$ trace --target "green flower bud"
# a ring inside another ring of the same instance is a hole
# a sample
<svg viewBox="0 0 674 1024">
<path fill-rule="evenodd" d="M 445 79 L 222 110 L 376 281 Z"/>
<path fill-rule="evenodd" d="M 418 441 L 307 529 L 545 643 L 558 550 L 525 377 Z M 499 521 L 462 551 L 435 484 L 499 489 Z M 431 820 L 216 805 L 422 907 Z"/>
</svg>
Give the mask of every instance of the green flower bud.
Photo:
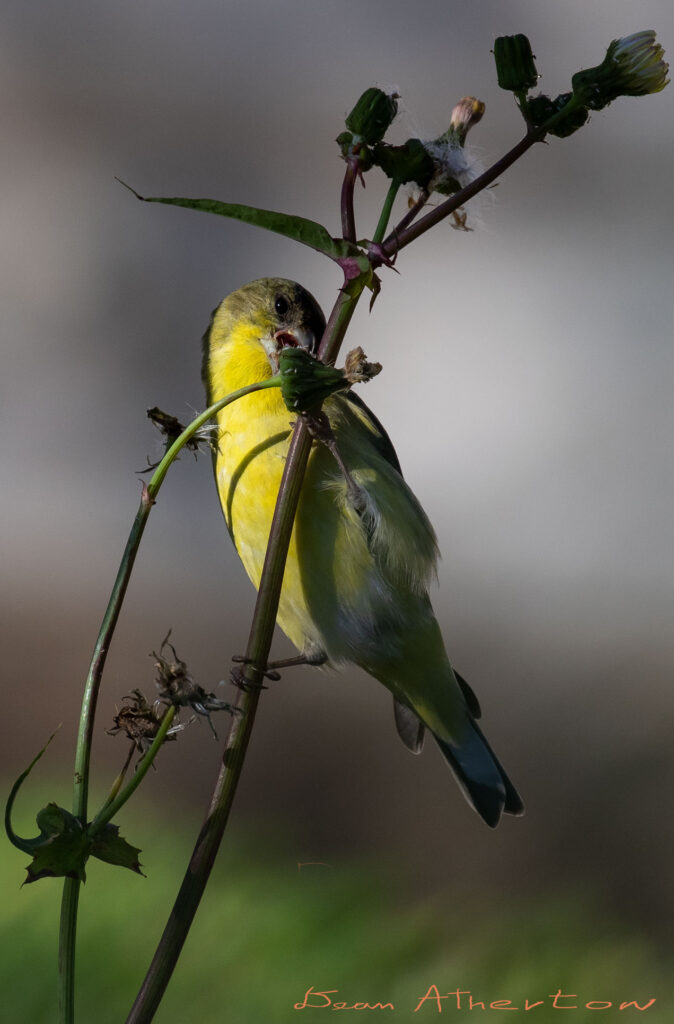
<svg viewBox="0 0 674 1024">
<path fill-rule="evenodd" d="M 372 155 L 374 164 L 380 167 L 389 178 L 403 184 L 413 182 L 422 188 L 426 187 L 435 173 L 435 164 L 422 142 L 418 139 L 408 139 L 402 146 L 390 146 L 382 142 L 373 148 Z"/>
<path fill-rule="evenodd" d="M 346 126 L 356 137 L 355 141 L 361 141 L 369 145 L 373 145 L 381 141 L 396 116 L 398 107 L 396 94 L 388 95 L 378 88 L 372 87 L 364 92 L 351 112 L 346 119 Z"/>
<path fill-rule="evenodd" d="M 292 412 L 304 413 L 313 410 L 332 393 L 348 389 L 351 383 L 345 378 L 343 371 L 327 365 L 316 359 L 303 349 L 288 346 L 281 350 L 278 357 L 282 396 L 287 408 Z"/>
<path fill-rule="evenodd" d="M 495 40 L 493 52 L 496 65 L 499 86 L 505 90 L 513 92 L 525 92 L 534 87 L 537 83 L 539 77 L 535 65 L 530 43 L 527 37 L 521 33 L 516 35 L 499 37 Z"/>
<path fill-rule="evenodd" d="M 350 132 L 346 131 L 340 134 L 335 140 L 339 145 L 343 159 L 346 160 L 353 157 L 357 157 L 359 164 L 359 170 L 364 173 L 372 168 L 372 152 L 367 146 L 363 145 L 359 142 L 354 142 L 354 137 Z"/>
<path fill-rule="evenodd" d="M 469 130 L 482 119 L 486 108 L 483 102 L 471 96 L 465 96 L 453 108 L 448 132 L 440 139 L 458 143 L 460 147 L 464 145 Z"/>
<path fill-rule="evenodd" d="M 667 74 L 670 66 L 663 60 L 664 48 L 656 42 L 656 33 L 652 30 L 646 30 L 611 42 L 601 65 L 578 72 L 572 78 L 573 93 L 583 105 L 594 110 L 602 109 L 618 97 L 624 95 L 638 96 L 661 91 L 668 83 Z"/>
</svg>

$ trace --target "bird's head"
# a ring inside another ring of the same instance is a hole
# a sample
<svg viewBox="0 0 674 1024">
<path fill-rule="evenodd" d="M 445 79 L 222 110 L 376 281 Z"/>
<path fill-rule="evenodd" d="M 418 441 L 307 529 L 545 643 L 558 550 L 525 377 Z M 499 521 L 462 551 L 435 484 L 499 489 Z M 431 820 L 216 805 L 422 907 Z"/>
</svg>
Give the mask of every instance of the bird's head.
<svg viewBox="0 0 674 1024">
<path fill-rule="evenodd" d="M 232 355 L 235 349 L 242 358 L 257 363 L 264 354 L 273 374 L 278 371 L 278 353 L 285 347 L 300 347 L 315 356 L 325 327 L 325 317 L 313 296 L 297 282 L 279 278 L 263 278 L 245 285 L 227 297 L 214 312 L 212 324 L 204 340 L 204 376 L 207 382 L 213 371 L 213 365 L 228 353 Z"/>
</svg>

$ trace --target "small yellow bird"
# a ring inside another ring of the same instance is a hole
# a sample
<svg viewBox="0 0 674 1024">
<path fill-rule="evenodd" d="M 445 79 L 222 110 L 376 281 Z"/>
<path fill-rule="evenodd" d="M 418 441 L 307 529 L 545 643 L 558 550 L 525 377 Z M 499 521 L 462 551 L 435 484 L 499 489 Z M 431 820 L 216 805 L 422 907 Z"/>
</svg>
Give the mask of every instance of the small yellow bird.
<svg viewBox="0 0 674 1024">
<path fill-rule="evenodd" d="M 426 726 L 433 733 L 467 800 L 491 828 L 497 826 L 502 813 L 521 815 L 523 803 L 475 722 L 481 711 L 473 691 L 450 665 L 427 592 L 438 555 L 435 534 L 421 506 L 404 481 L 393 445 L 379 422 L 360 399 L 351 393 L 333 395 L 323 403 L 349 481 L 326 445 L 313 443 L 288 553 L 277 619 L 279 626 L 310 664 L 355 662 L 392 691 L 398 732 L 412 752 L 420 752 Z M 217 488 L 227 526 L 250 579 L 259 586 L 269 531 L 289 443 L 290 415 L 277 388 L 253 393 L 224 408 L 218 415 L 217 447 L 214 464 Z M 284 346 L 299 346 L 315 356 L 326 322 L 316 300 L 296 282 L 273 278 L 254 281 L 234 292 L 217 307 L 204 339 L 203 374 L 209 404 L 244 386 L 269 378 L 278 371 L 278 353 Z"/>
</svg>

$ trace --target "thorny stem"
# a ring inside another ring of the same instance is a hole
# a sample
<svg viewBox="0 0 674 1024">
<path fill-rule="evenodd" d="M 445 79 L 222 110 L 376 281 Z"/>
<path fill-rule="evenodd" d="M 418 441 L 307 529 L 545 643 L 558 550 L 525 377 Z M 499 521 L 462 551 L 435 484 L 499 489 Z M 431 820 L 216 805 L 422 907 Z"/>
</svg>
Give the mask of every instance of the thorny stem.
<svg viewBox="0 0 674 1024">
<path fill-rule="evenodd" d="M 295 423 L 276 504 L 246 652 L 245 688 L 239 690 L 236 705 L 238 711 L 233 718 L 208 812 L 195 846 L 180 889 L 152 961 L 127 1020 L 127 1024 L 150 1024 L 168 984 L 200 902 L 224 833 L 242 769 L 258 706 L 264 669 L 268 660 L 276 618 L 288 548 L 312 441 L 305 423 L 299 417 Z M 352 295 L 342 289 L 332 311 L 319 350 L 319 359 L 333 363 L 362 291 Z"/>
<path fill-rule="evenodd" d="M 198 837 L 180 889 L 150 966 L 125 1024 L 150 1024 L 168 985 L 207 883 L 224 833 L 242 769 L 258 706 L 264 669 L 267 664 L 278 607 L 286 558 L 298 502 L 312 442 L 304 422 L 298 418 L 294 426 L 276 504 L 246 652 L 245 685 L 238 693 L 236 704 L 237 713 L 233 718 L 208 812 Z M 491 182 L 545 134 L 546 126 L 526 137 L 482 176 L 412 226 L 411 222 L 427 198 L 423 196 L 411 211 L 407 224 L 396 230 L 383 246 L 386 255 L 392 255 L 444 218 Z M 342 289 L 327 324 L 318 355 L 324 363 L 334 363 L 347 327 L 363 289 L 362 284 L 359 289 Z M 348 163 L 342 191 L 342 221 L 345 237 L 354 238 L 353 205 L 354 168 Z M 382 259 L 372 256 L 372 266 L 379 265 Z"/>
<path fill-rule="evenodd" d="M 140 505 L 131 529 L 95 646 L 85 686 L 81 711 L 75 761 L 73 800 L 73 814 L 86 825 L 91 751 L 95 713 L 102 675 L 110 643 L 112 639 L 142 536 L 155 498 L 170 466 L 186 442 L 221 408 L 244 395 L 263 388 L 279 386 L 280 380 L 272 378 L 266 381 L 244 388 L 225 397 L 197 417 L 171 446 L 160 463 L 147 487 L 143 487 Z M 61 911 L 59 958 L 59 1024 L 71 1024 L 74 1020 L 74 979 L 76 923 L 80 881 L 67 878 L 64 883 Z"/>
<path fill-rule="evenodd" d="M 243 671 L 247 686 L 239 691 L 236 704 L 238 712 L 233 718 L 210 806 L 173 908 L 152 962 L 127 1020 L 127 1024 L 150 1024 L 169 981 L 205 888 L 227 823 L 254 722 L 264 670 L 269 655 L 289 542 L 312 442 L 305 424 L 299 418 L 295 423 L 277 500 L 246 653 L 247 663 Z M 370 256 L 373 269 L 380 265 L 383 257 L 391 257 L 445 218 L 490 184 L 535 143 L 542 140 L 551 124 L 566 112 L 566 108 L 540 128 L 531 131 L 504 156 L 476 179 L 416 222 L 412 223 L 427 199 L 426 194 L 421 197 L 383 244 L 381 255 Z M 331 314 L 319 351 L 319 357 L 326 363 L 334 362 L 346 329 L 364 286 L 347 290 L 346 281 Z M 353 196 L 359 161 L 348 159 L 341 195 L 341 216 L 343 237 L 351 242 L 356 240 Z M 74 889 L 69 898 L 74 908 L 70 916 L 62 916 L 63 944 L 72 944 L 71 969 L 74 961 L 74 926 L 78 889 Z M 107 648 L 97 643 L 92 668 L 100 662 L 99 679 Z M 75 792 L 84 780 L 84 798 L 86 807 L 86 772 L 80 780 L 76 772 Z M 85 702 L 95 705 L 95 696 L 85 695 Z M 70 1024 L 72 1016 L 62 1016 L 63 1024 Z M 213 416 L 219 404 L 206 412 Z M 64 891 L 64 906 L 69 882 Z M 72 988 L 69 994 L 72 1008 Z"/>
<path fill-rule="evenodd" d="M 341 192 L 341 220 L 343 237 L 348 241 L 356 242 L 356 237 L 354 206 L 354 195 L 355 183 L 357 178 L 359 165 L 357 157 L 349 156 L 347 160 L 347 164 Z"/>
</svg>

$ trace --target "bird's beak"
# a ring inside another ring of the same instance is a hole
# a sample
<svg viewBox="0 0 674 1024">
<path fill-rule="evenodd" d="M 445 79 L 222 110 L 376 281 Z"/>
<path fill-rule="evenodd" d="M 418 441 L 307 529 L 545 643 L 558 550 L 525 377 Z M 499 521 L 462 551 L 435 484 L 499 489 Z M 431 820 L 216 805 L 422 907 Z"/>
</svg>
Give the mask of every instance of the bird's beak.
<svg viewBox="0 0 674 1024">
<path fill-rule="evenodd" d="M 299 347 L 311 353 L 315 351 L 317 340 L 313 331 L 304 325 L 299 327 L 287 328 L 276 332 L 273 336 L 277 352 L 286 347 Z"/>
</svg>

